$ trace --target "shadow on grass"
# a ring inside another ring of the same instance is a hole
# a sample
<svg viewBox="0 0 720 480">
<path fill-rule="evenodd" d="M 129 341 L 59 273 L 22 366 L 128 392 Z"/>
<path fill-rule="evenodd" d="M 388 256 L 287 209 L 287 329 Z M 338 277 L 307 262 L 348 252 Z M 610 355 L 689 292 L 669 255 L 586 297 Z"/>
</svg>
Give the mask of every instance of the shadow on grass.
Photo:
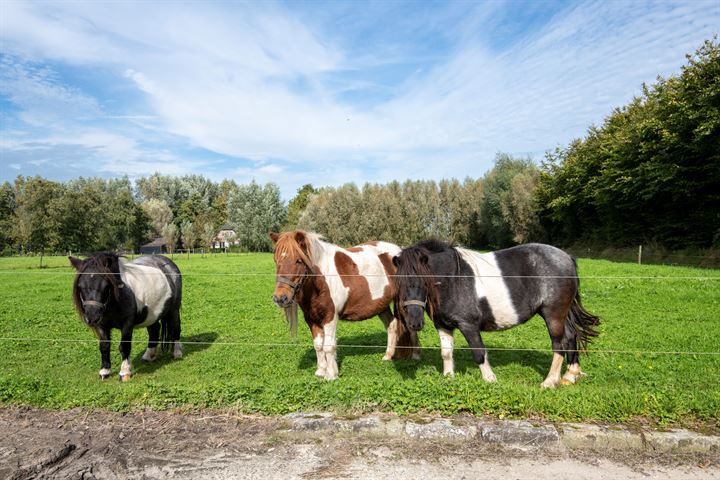
<svg viewBox="0 0 720 480">
<path fill-rule="evenodd" d="M 136 372 L 151 373 L 173 361 L 179 361 L 174 359 L 172 355 L 173 345 L 169 344 L 169 349 L 165 352 L 159 345 L 156 359 L 152 362 L 145 362 L 141 360 L 143 354 L 147 346 L 145 343 L 134 357 L 133 361 L 133 365 Z M 219 335 L 214 332 L 206 332 L 187 337 L 181 337 L 181 342 L 183 345 L 183 359 L 194 354 L 207 349 L 213 344 Z"/>
<path fill-rule="evenodd" d="M 377 361 L 381 363 L 386 350 L 387 342 L 387 335 L 385 331 L 381 331 L 376 333 L 343 337 L 338 338 L 337 363 L 341 372 L 343 360 L 347 357 L 358 355 L 372 355 L 377 357 Z M 417 369 L 423 366 L 432 364 L 434 360 L 433 356 L 431 355 L 432 351 L 423 351 L 421 361 L 409 359 L 392 360 L 392 364 L 404 379 L 415 379 Z M 297 367 L 302 370 L 315 370 L 317 367 L 317 356 L 311 342 L 309 347 L 300 359 Z M 439 360 L 439 353 L 437 357 Z"/>
<path fill-rule="evenodd" d="M 500 351 L 489 350 L 488 357 L 492 368 L 510 365 L 517 365 L 535 370 L 543 379 L 548 372 L 552 361 L 552 353 L 531 351 Z M 472 356 L 472 352 L 469 350 L 454 350 L 455 370 L 456 373 L 471 373 L 479 369 Z M 440 363 L 439 370 L 442 368 Z M 438 360 L 441 362 L 438 354 Z"/>
</svg>

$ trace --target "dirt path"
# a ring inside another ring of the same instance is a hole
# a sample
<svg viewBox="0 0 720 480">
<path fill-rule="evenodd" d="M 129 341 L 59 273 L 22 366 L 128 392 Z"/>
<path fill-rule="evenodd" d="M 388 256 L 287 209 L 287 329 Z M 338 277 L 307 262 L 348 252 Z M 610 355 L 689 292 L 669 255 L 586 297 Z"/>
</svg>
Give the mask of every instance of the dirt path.
<svg viewBox="0 0 720 480">
<path fill-rule="evenodd" d="M 236 416 L 226 412 L 191 414 L 147 412 L 128 415 L 103 412 L 34 410 L 14 408 L 0 408 L 0 477 L 15 480 L 35 478 L 82 479 L 143 479 L 147 478 L 208 479 L 263 479 L 360 478 L 390 479 L 407 478 L 476 478 L 505 480 L 518 478 L 591 479 L 627 478 L 631 479 L 664 478 L 705 479 L 720 478 L 719 458 L 621 455 L 605 458 L 596 454 L 582 453 L 548 455 L 544 452 L 523 452 L 472 441 L 423 440 L 348 434 L 329 435 L 319 432 L 290 432 L 285 418 Z"/>
</svg>

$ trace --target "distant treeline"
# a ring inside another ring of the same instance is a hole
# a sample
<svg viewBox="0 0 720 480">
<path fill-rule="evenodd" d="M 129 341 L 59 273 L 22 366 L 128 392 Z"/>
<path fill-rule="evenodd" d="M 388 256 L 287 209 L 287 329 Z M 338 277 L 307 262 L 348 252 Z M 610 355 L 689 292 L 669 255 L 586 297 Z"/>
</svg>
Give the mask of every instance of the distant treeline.
<svg viewBox="0 0 720 480">
<path fill-rule="evenodd" d="M 492 169 L 481 179 L 397 182 L 320 188 L 304 185 L 286 207 L 275 184 L 240 184 L 226 180 L 217 184 L 201 176 L 173 177 L 157 174 L 131 182 L 127 178 L 108 180 L 93 178 L 60 183 L 37 177 L 18 177 L 14 183 L 0 184 L 0 249 L 6 253 L 120 249 L 135 250 L 151 238 L 164 237 L 170 247 L 209 247 L 221 225 L 229 224 L 235 229 L 240 248 L 251 251 L 269 251 L 268 231 L 298 227 L 323 233 L 329 240 L 346 246 L 380 238 L 406 246 L 431 235 L 473 247 L 499 248 L 530 241 L 542 241 L 564 246 L 583 244 L 599 247 L 620 247 L 647 243 L 672 249 L 720 248 L 720 46 L 716 39 L 706 42 L 689 58 L 680 75 L 643 87 L 643 94 L 612 112 L 601 126 L 590 127 L 586 137 L 548 154 L 539 165 L 528 158 L 516 158 L 500 152 Z"/>
</svg>

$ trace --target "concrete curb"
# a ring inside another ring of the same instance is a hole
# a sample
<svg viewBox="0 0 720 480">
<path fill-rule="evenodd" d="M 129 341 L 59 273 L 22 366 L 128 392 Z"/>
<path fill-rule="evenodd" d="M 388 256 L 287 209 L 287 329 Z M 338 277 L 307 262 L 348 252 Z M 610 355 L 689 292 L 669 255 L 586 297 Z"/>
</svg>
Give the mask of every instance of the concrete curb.
<svg viewBox="0 0 720 480">
<path fill-rule="evenodd" d="M 371 415 L 354 418 L 345 418 L 328 413 L 295 413 L 285 416 L 289 423 L 289 431 L 311 431 L 335 434 L 350 433 L 390 436 L 404 436 L 418 439 L 475 440 L 522 450 L 565 451 L 590 451 L 687 454 L 720 454 L 720 436 L 706 435 L 682 429 L 663 431 L 573 423 L 547 424 L 513 420 L 488 420 L 471 417 L 438 418 L 434 417 L 399 417 L 391 414 Z"/>
</svg>

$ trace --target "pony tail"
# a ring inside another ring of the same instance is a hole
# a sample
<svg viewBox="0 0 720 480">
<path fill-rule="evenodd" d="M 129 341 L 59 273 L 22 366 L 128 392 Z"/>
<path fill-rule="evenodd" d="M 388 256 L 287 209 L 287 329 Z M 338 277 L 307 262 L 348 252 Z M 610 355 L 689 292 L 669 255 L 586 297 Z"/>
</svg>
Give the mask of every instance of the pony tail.
<svg viewBox="0 0 720 480">
<path fill-rule="evenodd" d="M 290 306 L 284 309 L 285 316 L 290 328 L 291 337 L 295 338 L 297 335 L 298 315 L 297 314 L 297 303 L 293 302 Z"/>
<path fill-rule="evenodd" d="M 168 324 L 171 320 L 166 317 L 161 320 L 160 344 L 161 346 L 161 351 L 164 352 L 170 351 L 170 347 L 173 342 L 172 341 L 170 333 L 170 329 Z"/>
<path fill-rule="evenodd" d="M 586 353 L 588 345 L 594 337 L 597 337 L 599 333 L 595 327 L 600 324 L 600 317 L 594 315 L 585 310 L 582 304 L 579 288 L 572 303 L 568 316 L 568 320 L 571 327 L 574 331 L 578 344 L 580 350 Z"/>
</svg>

